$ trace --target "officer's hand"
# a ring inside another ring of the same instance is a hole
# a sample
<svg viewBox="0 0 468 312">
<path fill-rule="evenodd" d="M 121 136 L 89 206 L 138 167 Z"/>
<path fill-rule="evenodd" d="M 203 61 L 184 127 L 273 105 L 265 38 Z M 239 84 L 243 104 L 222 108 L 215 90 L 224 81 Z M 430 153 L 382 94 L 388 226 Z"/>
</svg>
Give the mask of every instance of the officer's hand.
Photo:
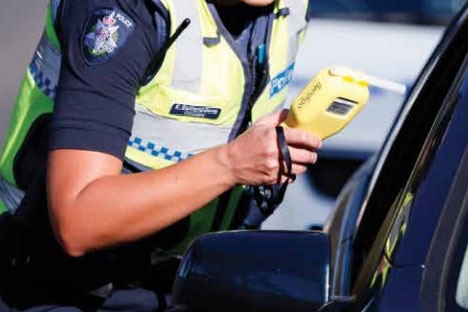
<svg viewBox="0 0 468 312">
<path fill-rule="evenodd" d="M 228 166 L 236 181 L 240 184 L 253 185 L 274 184 L 279 182 L 283 182 L 287 179 L 286 174 L 286 166 L 281 156 L 275 127 L 285 120 L 288 111 L 276 112 L 263 117 L 259 120 L 249 129 L 235 140 L 226 145 L 227 151 Z M 309 132 L 297 129 L 284 128 L 284 132 L 291 156 L 292 164 L 292 175 L 300 174 L 306 171 L 308 165 L 314 164 L 317 160 L 317 151 L 322 145 L 321 140 Z"/>
</svg>

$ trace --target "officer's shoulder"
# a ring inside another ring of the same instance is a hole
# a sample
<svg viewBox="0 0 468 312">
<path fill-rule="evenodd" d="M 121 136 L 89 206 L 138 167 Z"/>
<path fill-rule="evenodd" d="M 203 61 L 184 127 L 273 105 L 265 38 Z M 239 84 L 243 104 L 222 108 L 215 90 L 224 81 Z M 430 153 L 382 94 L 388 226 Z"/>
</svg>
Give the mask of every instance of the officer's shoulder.
<svg viewBox="0 0 468 312">
<path fill-rule="evenodd" d="M 144 20 L 148 18 L 153 16 L 155 10 L 164 7 L 156 4 L 160 2 L 159 0 L 74 0 L 69 2 L 72 6 L 80 5 L 85 7 L 86 11 L 90 12 L 104 8 L 106 8 L 123 11 L 130 17 L 135 20 Z"/>
<path fill-rule="evenodd" d="M 82 23 L 81 32 L 81 42 L 78 48 L 81 50 L 81 54 L 88 65 L 96 65 L 105 63 L 117 56 L 118 52 L 130 42 L 132 46 L 137 42 L 144 42 L 145 45 L 154 46 L 153 39 L 147 38 L 156 38 L 154 15 L 150 8 L 145 4 L 148 1 L 140 0 L 79 0 L 86 7 L 82 7 L 81 13 L 72 13 L 80 22 L 72 22 L 76 28 L 78 24 Z"/>
</svg>

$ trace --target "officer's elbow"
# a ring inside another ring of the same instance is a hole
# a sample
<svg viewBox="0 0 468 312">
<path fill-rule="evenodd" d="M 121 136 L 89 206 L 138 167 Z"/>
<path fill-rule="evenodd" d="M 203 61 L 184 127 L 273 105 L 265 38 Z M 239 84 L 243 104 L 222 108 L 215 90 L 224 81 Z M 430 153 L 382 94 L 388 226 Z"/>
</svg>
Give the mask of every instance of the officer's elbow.
<svg viewBox="0 0 468 312">
<path fill-rule="evenodd" d="M 71 257 L 77 258 L 85 255 L 90 250 L 86 246 L 87 236 L 82 226 L 72 218 L 57 218 L 52 217 L 52 224 L 57 242 L 60 246 L 65 254 Z"/>
<path fill-rule="evenodd" d="M 86 253 L 83 249 L 72 247 L 74 246 L 66 245 L 62 244 L 63 249 L 68 257 L 77 258 L 84 256 Z"/>
<path fill-rule="evenodd" d="M 71 257 L 76 258 L 84 256 L 87 252 L 86 248 L 84 248 L 84 245 L 77 236 L 76 234 L 69 230 L 63 229 L 56 231 L 56 236 L 57 240 L 63 251 L 66 255 Z"/>
</svg>

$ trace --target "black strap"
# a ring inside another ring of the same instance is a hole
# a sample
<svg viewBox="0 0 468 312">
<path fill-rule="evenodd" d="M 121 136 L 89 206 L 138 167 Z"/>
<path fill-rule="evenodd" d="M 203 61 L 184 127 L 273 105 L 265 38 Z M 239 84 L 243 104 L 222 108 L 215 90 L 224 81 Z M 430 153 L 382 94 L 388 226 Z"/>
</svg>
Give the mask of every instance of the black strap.
<svg viewBox="0 0 468 312">
<path fill-rule="evenodd" d="M 289 150 L 286 139 L 284 134 L 284 130 L 282 126 L 277 126 L 276 128 L 278 144 L 281 152 L 282 159 L 285 161 L 286 165 L 287 172 L 286 173 L 288 177 L 288 183 L 291 176 L 292 166 L 292 162 Z"/>
<path fill-rule="evenodd" d="M 282 7 L 284 8 L 280 8 L 276 14 L 275 18 L 285 17 L 289 15 L 290 15 L 290 9 L 287 7 Z"/>
<path fill-rule="evenodd" d="M 218 231 L 221 229 L 222 222 L 229 204 L 231 194 L 231 190 L 225 192 L 219 197 L 218 201 L 217 208 L 214 215 L 211 227 L 211 232 Z"/>
<path fill-rule="evenodd" d="M 286 167 L 286 172 L 287 180 L 283 184 L 267 185 L 259 186 L 254 188 L 256 202 L 262 213 L 263 213 L 267 216 L 271 215 L 276 208 L 281 204 L 284 198 L 289 182 L 295 177 L 292 173 L 292 162 L 291 157 L 284 133 L 284 129 L 280 126 L 277 126 L 276 129 L 278 144 L 280 150 L 281 156 L 281 160 L 285 161 Z"/>
<path fill-rule="evenodd" d="M 170 36 L 161 48 L 153 58 L 147 68 L 144 76 L 141 85 L 147 84 L 151 79 L 151 78 L 155 73 L 161 66 L 167 51 L 175 41 L 188 26 L 191 22 L 190 18 L 185 18 L 177 28 L 172 36 Z"/>
</svg>

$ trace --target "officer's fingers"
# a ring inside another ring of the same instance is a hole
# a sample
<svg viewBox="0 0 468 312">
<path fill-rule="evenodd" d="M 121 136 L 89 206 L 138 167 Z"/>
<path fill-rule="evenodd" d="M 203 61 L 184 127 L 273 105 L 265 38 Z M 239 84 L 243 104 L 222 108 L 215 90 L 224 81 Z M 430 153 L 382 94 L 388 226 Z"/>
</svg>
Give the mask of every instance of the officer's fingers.
<svg viewBox="0 0 468 312">
<path fill-rule="evenodd" d="M 307 165 L 303 164 L 293 164 L 292 167 L 291 173 L 295 175 L 298 175 L 302 174 L 307 171 Z"/>
<path fill-rule="evenodd" d="M 292 163 L 302 164 L 307 165 L 316 163 L 318 158 L 317 152 L 313 151 L 307 149 L 297 148 L 293 146 L 289 146 L 289 151 L 291 158 Z"/>
<path fill-rule="evenodd" d="M 322 141 L 315 135 L 310 132 L 292 128 L 284 128 L 285 137 L 288 145 L 295 146 L 312 150 L 318 149 L 322 147 Z"/>
<path fill-rule="evenodd" d="M 291 168 L 291 172 L 290 175 L 294 175 L 293 176 L 302 174 L 307 171 L 307 166 L 303 164 L 292 164 Z M 288 176 L 288 171 L 285 163 L 283 163 L 278 173 L 279 178 L 280 177 L 284 176 Z"/>
</svg>

